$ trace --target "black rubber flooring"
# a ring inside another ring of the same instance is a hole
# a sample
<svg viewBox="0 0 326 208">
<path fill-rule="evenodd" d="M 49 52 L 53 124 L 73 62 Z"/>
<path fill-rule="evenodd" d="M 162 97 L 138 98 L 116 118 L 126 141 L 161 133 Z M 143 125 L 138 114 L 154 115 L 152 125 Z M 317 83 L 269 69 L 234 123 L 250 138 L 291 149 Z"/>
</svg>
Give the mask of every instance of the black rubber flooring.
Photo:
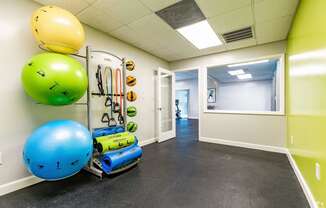
<svg viewBox="0 0 326 208">
<path fill-rule="evenodd" d="M 0 197 L 0 208 L 6 208 L 46 208 L 63 207 L 70 208 L 74 207 L 115 208 L 248 208 L 302 208 L 309 207 L 303 192 L 285 155 L 241 148 L 219 145 L 198 142 L 198 120 L 178 120 L 177 125 L 177 138 L 160 144 L 152 144 L 144 147 L 144 154 L 141 164 L 121 174 L 101 180 L 83 171 L 71 178 L 56 182 L 44 182 Z"/>
</svg>

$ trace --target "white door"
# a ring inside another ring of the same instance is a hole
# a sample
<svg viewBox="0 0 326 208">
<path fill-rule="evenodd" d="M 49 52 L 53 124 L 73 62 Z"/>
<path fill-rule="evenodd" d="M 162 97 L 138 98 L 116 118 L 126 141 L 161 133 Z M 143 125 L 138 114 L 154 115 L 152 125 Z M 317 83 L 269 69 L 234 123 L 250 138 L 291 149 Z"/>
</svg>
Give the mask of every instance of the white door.
<svg viewBox="0 0 326 208">
<path fill-rule="evenodd" d="M 176 134 L 175 121 L 175 74 L 168 70 L 161 68 L 157 69 L 156 84 L 156 90 L 157 94 L 156 103 L 156 129 L 158 140 L 158 142 L 162 142 L 172 138 L 175 138 Z"/>
</svg>

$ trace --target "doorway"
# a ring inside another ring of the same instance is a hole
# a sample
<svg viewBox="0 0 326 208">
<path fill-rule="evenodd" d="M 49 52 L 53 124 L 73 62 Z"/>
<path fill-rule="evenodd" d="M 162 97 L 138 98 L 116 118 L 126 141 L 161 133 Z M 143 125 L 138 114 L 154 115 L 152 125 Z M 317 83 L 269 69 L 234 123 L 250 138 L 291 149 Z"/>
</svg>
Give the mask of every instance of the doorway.
<svg viewBox="0 0 326 208">
<path fill-rule="evenodd" d="M 170 139 L 175 138 L 176 134 L 175 125 L 175 110 L 174 106 L 175 94 L 175 74 L 167 69 L 159 68 L 156 72 L 156 115 L 156 134 L 158 142 L 162 142 Z"/>
<path fill-rule="evenodd" d="M 175 105 L 176 119 L 176 135 L 177 141 L 187 142 L 192 141 L 198 141 L 199 117 L 199 84 L 198 69 L 193 69 L 191 70 L 187 70 L 175 71 L 175 90 L 176 98 L 175 102 L 176 106 Z"/>
<path fill-rule="evenodd" d="M 188 118 L 189 112 L 188 114 L 189 106 L 189 89 L 184 89 L 186 90 L 176 90 L 176 113 L 177 111 L 176 117 L 179 119 L 184 118 Z"/>
</svg>

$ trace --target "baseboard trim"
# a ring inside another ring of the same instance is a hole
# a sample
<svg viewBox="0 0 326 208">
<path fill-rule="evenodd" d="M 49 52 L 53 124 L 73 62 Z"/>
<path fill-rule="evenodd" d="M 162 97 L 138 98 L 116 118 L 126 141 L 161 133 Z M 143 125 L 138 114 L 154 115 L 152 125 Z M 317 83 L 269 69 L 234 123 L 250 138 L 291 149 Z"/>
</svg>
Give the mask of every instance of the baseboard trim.
<svg viewBox="0 0 326 208">
<path fill-rule="evenodd" d="M 154 143 L 157 141 L 157 138 L 150 138 L 152 139 L 148 139 L 140 141 L 139 142 L 139 146 L 142 146 L 140 147 L 144 146 Z"/>
<path fill-rule="evenodd" d="M 271 152 L 281 153 L 283 154 L 287 154 L 287 149 L 283 147 L 279 147 L 273 146 L 264 145 L 249 143 L 242 142 L 236 141 L 232 141 L 223 139 L 211 138 L 203 137 L 201 137 L 200 136 L 199 141 L 203 142 L 219 144 L 231 146 L 234 146 L 246 148 L 260 150 Z"/>
<path fill-rule="evenodd" d="M 299 169 L 295 161 L 287 148 L 279 147 L 264 145 L 255 144 L 242 142 L 234 141 L 219 139 L 213 138 L 201 137 L 200 136 L 199 141 L 203 142 L 219 144 L 231 146 L 243 147 L 244 148 L 254 149 L 272 152 L 283 153 L 281 154 L 286 154 L 290 164 L 295 173 L 296 176 L 302 188 L 308 202 L 311 208 L 318 208 L 318 205 L 309 187 Z"/>
<path fill-rule="evenodd" d="M 261 145 L 249 143 L 234 141 L 219 139 L 214 138 L 200 137 L 199 141 L 203 142 L 219 144 L 254 149 L 272 152 L 282 153 L 287 155 L 290 164 L 295 173 L 307 199 L 311 208 L 318 208 L 317 202 L 316 202 L 314 197 L 309 187 L 299 169 L 295 161 L 290 153 L 287 148 L 277 147 L 273 146 Z M 45 180 L 38 178 L 34 176 L 29 176 L 24 178 L 20 179 L 1 185 L 0 186 L 0 196 L 19 190 L 24 188 L 38 183 Z M 153 138 L 138 142 L 140 146 L 145 146 L 156 142 L 157 140 L 156 138 Z"/>
<path fill-rule="evenodd" d="M 0 196 L 13 192 L 38 183 L 44 181 L 43 179 L 38 178 L 34 176 L 30 176 L 10 182 L 2 185 L 0 185 Z M 142 140 L 144 141 L 139 141 L 139 145 L 141 146 L 145 146 L 156 142 L 156 138 L 150 138 L 152 139 Z"/>
<path fill-rule="evenodd" d="M 312 193 L 301 172 L 291 154 L 288 150 L 287 152 L 287 156 L 293 170 L 294 170 L 296 177 L 297 177 L 300 184 L 308 201 L 311 208 L 318 208 L 317 202 L 316 201 Z"/>
<path fill-rule="evenodd" d="M 2 196 L 4 195 L 18 190 L 35 184 L 41 182 L 45 180 L 38 178 L 34 176 L 29 176 L 27 177 L 10 182 L 2 185 L 0 185 L 0 196 Z"/>
</svg>

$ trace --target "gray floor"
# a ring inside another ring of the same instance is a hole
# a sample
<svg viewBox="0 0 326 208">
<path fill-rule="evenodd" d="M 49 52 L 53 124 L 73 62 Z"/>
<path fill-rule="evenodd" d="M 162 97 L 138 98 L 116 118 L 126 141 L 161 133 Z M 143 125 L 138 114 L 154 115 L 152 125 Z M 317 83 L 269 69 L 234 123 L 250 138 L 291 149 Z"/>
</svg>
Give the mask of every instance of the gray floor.
<svg viewBox="0 0 326 208">
<path fill-rule="evenodd" d="M 81 208 L 85 207 L 144 208 L 245 208 L 272 208 L 300 208 L 309 207 L 293 171 L 285 155 L 241 148 L 197 142 L 198 134 L 197 128 L 198 124 L 196 120 L 183 120 L 177 122 L 178 129 L 177 134 L 177 139 L 159 144 L 154 144 L 144 147 L 144 155 L 141 163 L 131 170 L 113 177 L 106 177 L 101 181 L 85 172 L 79 174 L 71 178 L 57 182 L 46 182 L 0 197 L 0 208 L 38 207 L 42 208 L 63 207 L 76 207 Z"/>
</svg>

